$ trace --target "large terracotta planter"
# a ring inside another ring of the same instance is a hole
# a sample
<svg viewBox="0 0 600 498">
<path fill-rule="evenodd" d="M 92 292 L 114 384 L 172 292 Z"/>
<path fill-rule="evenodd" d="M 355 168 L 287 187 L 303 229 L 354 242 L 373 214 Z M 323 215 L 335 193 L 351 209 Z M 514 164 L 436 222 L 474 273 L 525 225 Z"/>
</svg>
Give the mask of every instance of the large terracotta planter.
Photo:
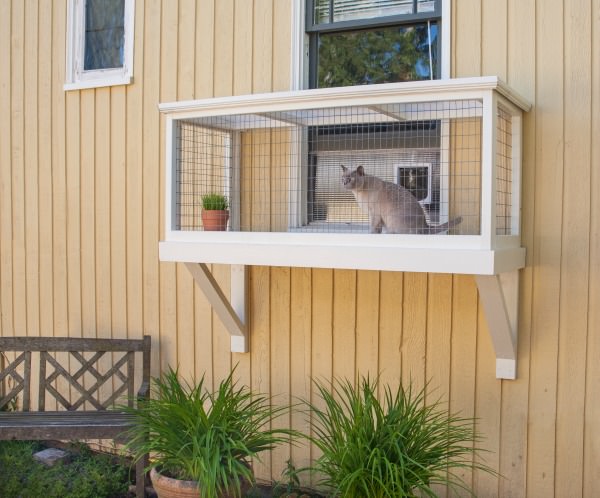
<svg viewBox="0 0 600 498">
<path fill-rule="evenodd" d="M 171 478 L 160 474 L 152 467 L 150 474 L 153 487 L 159 498 L 200 498 L 200 493 L 198 489 L 198 483 L 195 481 L 188 481 Z"/>
<path fill-rule="evenodd" d="M 156 491 L 158 498 L 201 498 L 201 495 L 198 489 L 198 485 L 197 481 L 189 481 L 176 479 L 165 476 L 157 472 L 155 468 L 152 468 L 150 472 L 150 476 L 154 490 Z M 242 484 L 242 496 L 244 496 L 249 487 L 247 484 Z M 221 495 L 221 498 L 234 498 L 234 494 L 225 493 Z"/>
<path fill-rule="evenodd" d="M 224 231 L 227 229 L 227 225 L 229 217 L 229 210 L 202 210 L 201 215 L 203 227 L 204 231 Z"/>
</svg>

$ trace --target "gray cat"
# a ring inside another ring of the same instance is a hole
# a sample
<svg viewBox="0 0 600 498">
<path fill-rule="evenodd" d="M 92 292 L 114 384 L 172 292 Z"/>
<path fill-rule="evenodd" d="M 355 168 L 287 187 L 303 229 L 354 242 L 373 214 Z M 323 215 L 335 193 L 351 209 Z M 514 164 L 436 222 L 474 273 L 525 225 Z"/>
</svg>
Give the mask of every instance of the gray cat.
<svg viewBox="0 0 600 498">
<path fill-rule="evenodd" d="M 363 211 L 369 215 L 370 233 L 381 233 L 384 226 L 387 233 L 404 234 L 436 234 L 447 230 L 461 223 L 462 218 L 458 217 L 440 225 L 429 224 L 425 210 L 417 200 L 414 195 L 400 185 L 385 181 L 377 177 L 365 174 L 363 165 L 351 171 L 342 164 L 342 184 L 345 189 L 351 190 L 357 202 Z"/>
</svg>

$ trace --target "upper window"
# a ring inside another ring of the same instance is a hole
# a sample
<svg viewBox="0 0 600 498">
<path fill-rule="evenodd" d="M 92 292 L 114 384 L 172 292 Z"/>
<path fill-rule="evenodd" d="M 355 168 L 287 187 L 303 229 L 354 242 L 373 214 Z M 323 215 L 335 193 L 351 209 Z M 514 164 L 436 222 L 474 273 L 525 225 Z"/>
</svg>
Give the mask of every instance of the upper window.
<svg viewBox="0 0 600 498">
<path fill-rule="evenodd" d="M 440 31 L 441 13 L 440 0 L 307 0 L 307 29 L 310 47 L 309 60 L 309 83 L 311 88 L 316 88 L 435 79 L 440 78 Z"/>
<path fill-rule="evenodd" d="M 70 0 L 68 16 L 67 67 L 67 80 L 65 90 L 125 84 L 131 83 L 133 71 L 133 38 L 134 0 Z"/>
</svg>

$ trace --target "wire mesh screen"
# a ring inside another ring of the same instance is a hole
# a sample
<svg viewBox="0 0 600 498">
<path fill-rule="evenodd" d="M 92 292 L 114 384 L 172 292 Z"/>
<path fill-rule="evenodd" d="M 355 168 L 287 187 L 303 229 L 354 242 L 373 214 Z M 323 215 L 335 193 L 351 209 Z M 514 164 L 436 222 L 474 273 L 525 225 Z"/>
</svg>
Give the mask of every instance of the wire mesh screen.
<svg viewBox="0 0 600 498">
<path fill-rule="evenodd" d="M 481 158 L 482 102 L 474 99 L 431 103 L 362 105 L 328 108 L 201 117 L 176 121 L 176 217 L 178 230 L 208 230 L 202 219 L 202 197 L 210 193 L 228 198 L 226 230 L 280 232 L 342 232 L 428 234 L 479 234 L 481 218 Z M 510 150 L 511 138 L 510 115 L 499 118 L 497 157 L 499 199 L 498 230 L 510 230 L 511 193 Z"/>
<path fill-rule="evenodd" d="M 497 119 L 496 142 L 496 160 L 495 164 L 496 176 L 496 235 L 512 235 L 517 234 L 517 228 L 513 226 L 512 207 L 512 177 L 513 173 L 512 168 L 512 126 L 510 114 L 499 106 Z"/>
</svg>

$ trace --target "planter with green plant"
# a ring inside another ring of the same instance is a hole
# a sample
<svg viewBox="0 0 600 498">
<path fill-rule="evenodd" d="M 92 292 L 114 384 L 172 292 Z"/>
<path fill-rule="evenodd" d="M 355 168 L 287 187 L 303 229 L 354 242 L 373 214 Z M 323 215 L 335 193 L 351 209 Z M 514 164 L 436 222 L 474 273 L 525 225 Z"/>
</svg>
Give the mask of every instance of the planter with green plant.
<svg viewBox="0 0 600 498">
<path fill-rule="evenodd" d="M 283 414 L 285 408 L 271 407 L 271 398 L 252 392 L 248 387 L 238 387 L 233 378 L 233 372 L 221 383 L 216 391 L 209 391 L 205 386 L 204 376 L 195 385 L 181 380 L 176 370 L 170 369 L 159 378 L 153 380 L 152 397 L 140 403 L 137 408 L 128 409 L 136 416 L 137 423 L 126 435 L 131 439 L 124 449 L 132 451 L 135 459 L 139 460 L 149 453 L 153 456 L 150 466 L 152 481 L 159 498 L 178 496 L 192 496 L 214 498 L 231 496 L 240 497 L 243 489 L 254 481 L 250 459 L 258 456 L 262 452 L 273 448 L 280 443 L 289 442 L 293 432 L 283 429 L 269 429 L 268 425 L 271 420 Z M 174 481 L 179 490 L 193 493 L 178 495 L 162 489 L 163 481 Z M 192 481 L 183 484 L 176 481 Z"/>
<path fill-rule="evenodd" d="M 228 204 L 228 200 L 224 195 L 215 193 L 204 194 L 201 198 L 202 204 L 202 210 L 201 214 L 203 227 L 205 231 L 226 231 L 229 217 Z"/>
<path fill-rule="evenodd" d="M 429 405 L 425 404 L 425 389 L 414 393 L 412 386 L 405 389 L 401 386 L 394 392 L 387 386 L 382 387 L 383 401 L 378 400 L 378 381 L 367 378 L 360 379 L 357 387 L 346 381 L 337 381 L 333 385 L 315 382 L 321 402 L 317 404 L 306 402 L 311 412 L 312 440 L 322 453 L 309 469 L 323 477 L 321 483 L 329 490 L 328 496 L 376 498 L 437 496 L 434 489 L 437 484 L 446 487 L 452 492 L 470 492 L 468 485 L 458 476 L 458 471 L 475 468 L 495 474 L 493 470 L 475 460 L 474 455 L 480 451 L 475 445 L 480 439 L 475 429 L 475 419 L 455 416 L 442 409 L 439 401 Z"/>
</svg>

